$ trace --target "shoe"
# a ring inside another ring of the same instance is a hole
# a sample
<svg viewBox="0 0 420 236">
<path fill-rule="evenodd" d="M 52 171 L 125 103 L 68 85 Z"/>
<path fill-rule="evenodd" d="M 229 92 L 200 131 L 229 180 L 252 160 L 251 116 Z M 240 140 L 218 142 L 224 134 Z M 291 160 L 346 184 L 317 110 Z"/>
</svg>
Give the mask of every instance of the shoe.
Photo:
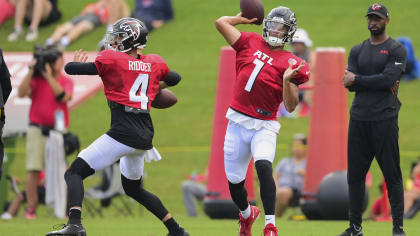
<svg viewBox="0 0 420 236">
<path fill-rule="evenodd" d="M 251 231 L 254 221 L 258 219 L 260 212 L 259 208 L 258 208 L 255 206 L 250 206 L 251 213 L 249 217 L 247 219 L 243 218 L 241 213 L 239 213 L 239 218 L 240 216 L 239 222 L 238 222 L 240 226 L 239 227 L 239 236 L 251 236 Z"/>
<path fill-rule="evenodd" d="M 8 212 L 6 212 L 2 214 L 1 217 L 2 220 L 10 220 L 14 217 Z"/>
<path fill-rule="evenodd" d="M 396 228 L 394 225 L 393 230 L 392 236 L 406 236 L 405 232 L 403 231 L 402 227 L 397 226 Z"/>
<path fill-rule="evenodd" d="M 270 223 L 266 225 L 264 229 L 264 236 L 278 236 L 278 229 L 272 224 Z"/>
<path fill-rule="evenodd" d="M 12 33 L 8 35 L 8 40 L 9 42 L 13 42 L 17 40 L 23 33 L 23 30 L 17 30 L 15 29 L 13 33 L 12 31 Z"/>
<path fill-rule="evenodd" d="M 38 31 L 36 30 L 34 30 L 30 29 L 26 36 L 26 40 L 27 42 L 31 42 L 37 39 L 38 35 Z"/>
<path fill-rule="evenodd" d="M 64 227 L 60 230 L 53 231 L 46 234 L 46 236 L 86 236 L 86 231 L 82 225 L 80 224 L 69 224 L 65 225 L 59 225 Z"/>
<path fill-rule="evenodd" d="M 35 211 L 26 211 L 25 216 L 26 219 L 31 220 L 37 219 L 37 216 Z"/>
<path fill-rule="evenodd" d="M 174 234 L 168 233 L 167 236 L 190 236 L 188 232 L 184 229 L 181 227 L 180 229 L 182 230 L 178 233 Z"/>
<path fill-rule="evenodd" d="M 362 226 L 358 227 L 354 225 L 353 226 L 348 228 L 342 233 L 336 236 L 363 236 L 362 230 Z"/>
</svg>

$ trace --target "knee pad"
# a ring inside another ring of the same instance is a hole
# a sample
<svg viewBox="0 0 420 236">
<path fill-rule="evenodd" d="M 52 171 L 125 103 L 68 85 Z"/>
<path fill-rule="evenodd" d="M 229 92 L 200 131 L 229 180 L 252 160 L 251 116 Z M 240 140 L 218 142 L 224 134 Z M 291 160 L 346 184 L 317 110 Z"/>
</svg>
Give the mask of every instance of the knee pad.
<svg viewBox="0 0 420 236">
<path fill-rule="evenodd" d="M 131 180 L 127 178 L 123 175 L 121 175 L 121 178 L 122 186 L 125 192 L 128 196 L 132 197 L 137 193 L 142 190 L 142 179 L 136 180 Z"/>
<path fill-rule="evenodd" d="M 81 177 L 83 179 L 82 180 L 95 173 L 95 170 L 90 167 L 82 158 L 78 157 L 71 165 L 69 169 L 67 169 L 64 176 L 66 180 L 66 181 L 73 175 L 77 175 Z"/>
<path fill-rule="evenodd" d="M 245 180 L 240 176 L 234 173 L 226 173 L 226 176 L 229 182 L 233 184 L 237 184 Z"/>
</svg>

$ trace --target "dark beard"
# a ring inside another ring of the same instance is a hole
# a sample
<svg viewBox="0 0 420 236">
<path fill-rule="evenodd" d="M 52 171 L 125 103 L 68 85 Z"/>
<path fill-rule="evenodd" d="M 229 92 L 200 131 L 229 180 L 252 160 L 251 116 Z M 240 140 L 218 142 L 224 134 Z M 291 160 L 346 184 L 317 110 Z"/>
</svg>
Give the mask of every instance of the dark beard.
<svg viewBox="0 0 420 236">
<path fill-rule="evenodd" d="M 379 28 L 376 30 L 369 29 L 369 32 L 370 30 L 372 36 L 377 36 L 383 34 L 385 30 L 385 26 L 380 28 Z"/>
</svg>

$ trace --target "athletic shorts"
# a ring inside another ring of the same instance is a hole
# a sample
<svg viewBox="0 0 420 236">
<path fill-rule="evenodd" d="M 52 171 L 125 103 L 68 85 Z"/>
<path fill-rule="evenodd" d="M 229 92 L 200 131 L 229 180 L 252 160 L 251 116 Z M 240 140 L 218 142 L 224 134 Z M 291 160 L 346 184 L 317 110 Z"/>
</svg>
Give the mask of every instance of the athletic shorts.
<svg viewBox="0 0 420 236">
<path fill-rule="evenodd" d="M 45 148 L 47 136 L 44 135 L 41 128 L 37 126 L 30 125 L 27 132 L 26 143 L 26 167 L 27 171 L 40 171 L 44 169 L 45 165 Z"/>
<path fill-rule="evenodd" d="M 61 13 L 58 8 L 57 4 L 57 0 L 49 0 L 51 3 L 51 11 L 49 15 L 48 15 L 46 19 L 42 20 L 41 21 L 39 25 L 42 26 L 46 26 L 57 21 L 61 18 Z M 25 17 L 24 19 L 24 23 L 29 26 L 31 23 L 31 19 L 29 19 Z"/>
<path fill-rule="evenodd" d="M 91 23 L 96 27 L 100 26 L 101 24 L 100 18 L 95 14 L 93 13 L 87 13 L 87 14 L 79 16 L 74 17 L 71 21 L 72 24 L 75 25 L 83 21 L 87 21 Z"/>
</svg>

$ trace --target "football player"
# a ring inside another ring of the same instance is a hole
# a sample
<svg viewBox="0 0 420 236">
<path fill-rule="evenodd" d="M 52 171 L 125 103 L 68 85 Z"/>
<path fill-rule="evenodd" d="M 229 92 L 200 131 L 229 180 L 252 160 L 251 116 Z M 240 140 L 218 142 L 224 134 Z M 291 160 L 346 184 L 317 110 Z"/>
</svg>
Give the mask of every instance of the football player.
<svg viewBox="0 0 420 236">
<path fill-rule="evenodd" d="M 65 174 L 65 178 L 68 188 L 68 201 L 70 206 L 68 223 L 60 230 L 47 233 L 47 236 L 64 235 L 86 236 L 86 232 L 81 223 L 81 214 L 84 189 L 83 180 L 95 172 L 120 160 L 122 185 L 126 194 L 134 199 L 145 207 L 163 222 L 169 231 L 168 236 L 185 236 L 189 235 L 174 219 L 162 203 L 158 197 L 142 188 L 141 182 L 144 166 L 145 152 L 160 157 L 152 144 L 154 132 L 152 121 L 149 113 L 152 102 L 160 89 L 177 84 L 181 78 L 176 72 L 170 71 L 164 60 L 159 55 L 151 54 L 143 55 L 142 50 L 146 45 L 148 31 L 143 22 L 133 18 L 123 18 L 114 23 L 112 31 L 107 32 L 106 41 L 112 49 L 100 52 L 93 63 L 86 63 L 87 57 L 80 49 L 74 56 L 74 62 L 67 63 L 65 70 L 69 74 L 99 75 L 103 81 L 105 94 L 111 111 L 111 128 L 80 153 Z"/>
<path fill-rule="evenodd" d="M 232 199 L 240 210 L 239 231 L 240 236 L 251 236 L 251 228 L 261 211 L 256 206 L 250 206 L 247 200 L 247 194 L 244 184 L 248 165 L 252 155 L 254 159 L 255 165 L 260 183 L 260 193 L 265 213 L 265 221 L 264 236 L 278 236 L 278 231 L 275 225 L 275 198 L 276 188 L 272 173 L 272 163 L 275 157 L 276 139 L 280 126 L 276 119 L 276 112 L 282 100 L 289 113 L 293 111 L 298 103 L 299 85 L 307 81 L 310 73 L 308 64 L 284 49 L 285 43 L 290 42 L 297 28 L 297 21 L 294 13 L 288 7 L 278 7 L 271 10 L 264 20 L 262 35 L 251 32 L 241 32 L 234 27 L 239 24 L 251 24 L 257 20 L 244 18 L 241 13 L 235 16 L 223 16 L 216 20 L 215 24 L 217 29 L 236 52 L 236 81 L 234 87 L 233 99 L 227 112 L 226 116 L 229 121 L 225 136 L 224 149 L 224 158 L 225 170 Z"/>
</svg>

